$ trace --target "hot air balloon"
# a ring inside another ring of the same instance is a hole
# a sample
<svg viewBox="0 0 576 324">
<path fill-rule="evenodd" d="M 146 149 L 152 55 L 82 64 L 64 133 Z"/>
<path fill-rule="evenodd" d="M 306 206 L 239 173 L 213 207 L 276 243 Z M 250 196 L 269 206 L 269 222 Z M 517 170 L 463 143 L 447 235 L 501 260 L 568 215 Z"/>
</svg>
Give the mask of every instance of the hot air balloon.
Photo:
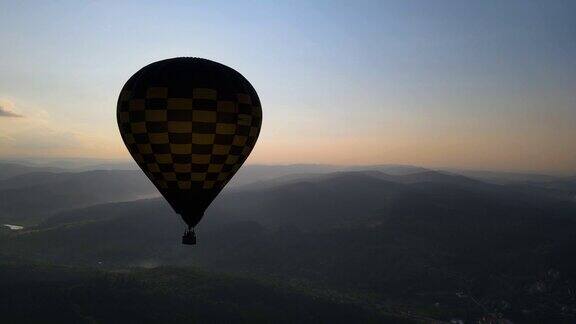
<svg viewBox="0 0 576 324">
<path fill-rule="evenodd" d="M 122 138 L 131 155 L 143 171 L 173 208 L 180 215 L 187 225 L 182 242 L 188 244 L 196 244 L 194 228 L 202 218 L 207 208 L 239 169 L 254 147 L 261 129 L 262 113 L 259 97 L 253 87 L 240 73 L 229 67 L 213 61 L 199 58 L 182 57 L 163 60 L 149 64 L 134 74 L 122 88 L 117 105 L 117 121 Z"/>
</svg>

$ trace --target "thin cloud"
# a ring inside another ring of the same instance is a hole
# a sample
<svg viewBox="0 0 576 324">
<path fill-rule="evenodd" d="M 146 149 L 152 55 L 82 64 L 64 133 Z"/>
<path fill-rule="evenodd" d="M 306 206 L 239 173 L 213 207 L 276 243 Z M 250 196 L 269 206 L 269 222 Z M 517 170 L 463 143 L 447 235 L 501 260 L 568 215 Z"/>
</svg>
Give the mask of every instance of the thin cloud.
<svg viewBox="0 0 576 324">
<path fill-rule="evenodd" d="M 0 106 L 0 117 L 8 117 L 19 118 L 24 116 L 19 114 L 18 114 L 6 109 L 5 107 Z"/>
</svg>

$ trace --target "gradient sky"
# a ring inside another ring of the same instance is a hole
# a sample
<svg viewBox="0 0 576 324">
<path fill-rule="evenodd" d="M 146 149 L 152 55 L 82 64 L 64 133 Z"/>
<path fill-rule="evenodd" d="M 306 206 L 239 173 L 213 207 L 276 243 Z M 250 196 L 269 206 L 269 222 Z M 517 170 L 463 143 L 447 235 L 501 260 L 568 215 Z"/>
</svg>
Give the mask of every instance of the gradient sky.
<svg viewBox="0 0 576 324">
<path fill-rule="evenodd" d="M 62 1 L 0 1 L 0 158 L 43 157 L 72 157 L 127 158 L 115 121 L 115 105 L 121 85 L 139 68 L 154 61 L 175 56 L 200 56 L 226 64 L 241 72 L 256 88 L 263 104 L 263 131 L 248 163 L 412 164 L 433 167 L 450 167 L 501 170 L 576 172 L 576 1 L 397 1 Z"/>
</svg>

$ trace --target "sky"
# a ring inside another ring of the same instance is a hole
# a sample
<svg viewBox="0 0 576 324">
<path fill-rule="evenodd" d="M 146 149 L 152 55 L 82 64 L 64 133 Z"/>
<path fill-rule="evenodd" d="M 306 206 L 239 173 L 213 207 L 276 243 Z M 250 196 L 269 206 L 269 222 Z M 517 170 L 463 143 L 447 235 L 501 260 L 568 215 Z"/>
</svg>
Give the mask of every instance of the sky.
<svg viewBox="0 0 576 324">
<path fill-rule="evenodd" d="M 180 56 L 204 57 L 227 65 L 242 73 L 255 87 L 262 102 L 264 118 L 261 135 L 248 163 L 268 164 L 321 163 L 347 165 L 400 164 L 471 169 L 576 173 L 576 1 L 460 1 L 412 1 L 210 1 L 0 1 L 0 158 L 72 158 L 129 159 L 115 121 L 116 100 L 123 83 L 140 68 L 157 60 Z"/>
</svg>

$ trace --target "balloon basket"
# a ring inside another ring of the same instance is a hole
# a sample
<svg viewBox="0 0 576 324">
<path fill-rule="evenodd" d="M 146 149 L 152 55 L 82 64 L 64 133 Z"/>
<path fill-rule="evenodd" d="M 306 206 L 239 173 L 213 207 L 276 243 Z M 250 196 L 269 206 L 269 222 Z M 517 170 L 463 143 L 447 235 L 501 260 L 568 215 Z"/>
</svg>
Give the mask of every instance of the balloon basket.
<svg viewBox="0 0 576 324">
<path fill-rule="evenodd" d="M 187 245 L 195 245 L 197 241 L 196 242 L 196 237 L 194 232 L 192 231 L 186 231 L 184 235 L 182 237 L 182 244 Z"/>
</svg>

